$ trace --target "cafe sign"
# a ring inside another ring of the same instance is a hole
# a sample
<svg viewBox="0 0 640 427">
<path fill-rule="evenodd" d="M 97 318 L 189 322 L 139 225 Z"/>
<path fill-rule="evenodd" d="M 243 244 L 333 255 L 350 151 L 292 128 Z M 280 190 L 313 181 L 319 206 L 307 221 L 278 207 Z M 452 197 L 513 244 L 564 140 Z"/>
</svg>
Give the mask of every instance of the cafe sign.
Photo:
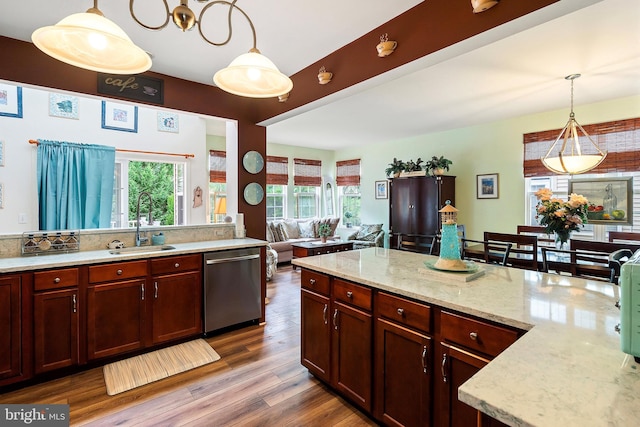
<svg viewBox="0 0 640 427">
<path fill-rule="evenodd" d="M 164 104 L 163 80 L 140 75 L 125 75 L 98 73 L 98 93 L 123 98 L 139 101 L 158 104 Z"/>
</svg>

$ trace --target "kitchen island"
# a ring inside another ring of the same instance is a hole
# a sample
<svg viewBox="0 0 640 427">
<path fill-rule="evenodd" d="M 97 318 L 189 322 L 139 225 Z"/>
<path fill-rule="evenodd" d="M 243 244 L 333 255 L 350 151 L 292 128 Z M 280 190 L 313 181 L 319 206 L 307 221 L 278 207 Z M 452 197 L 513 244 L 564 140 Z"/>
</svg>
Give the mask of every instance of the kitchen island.
<svg viewBox="0 0 640 427">
<path fill-rule="evenodd" d="M 437 259 L 421 254 L 378 248 L 360 250 L 298 259 L 292 262 L 306 270 L 322 273 L 381 291 L 387 292 L 527 332 L 459 388 L 458 395 L 460 400 L 502 422 L 514 426 L 640 426 L 640 373 L 632 358 L 621 352 L 619 334 L 614 330 L 620 319 L 619 310 L 614 306 L 619 294 L 618 288 L 612 284 L 512 268 L 482 265 L 485 275 L 468 282 L 450 279 L 444 274 L 426 269 L 424 261 Z"/>
</svg>

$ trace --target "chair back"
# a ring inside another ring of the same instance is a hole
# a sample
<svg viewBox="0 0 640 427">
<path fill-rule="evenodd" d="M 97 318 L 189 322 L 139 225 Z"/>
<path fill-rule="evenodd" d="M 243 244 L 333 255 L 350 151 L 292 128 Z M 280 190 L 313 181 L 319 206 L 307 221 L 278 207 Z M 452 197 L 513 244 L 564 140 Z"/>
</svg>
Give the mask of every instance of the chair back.
<svg viewBox="0 0 640 427">
<path fill-rule="evenodd" d="M 609 260 L 610 254 L 606 252 L 590 251 L 561 250 L 553 248 L 541 247 L 542 257 L 542 271 L 563 274 L 568 274 L 572 276 L 611 282 L 615 280 L 615 272 Z"/>
<path fill-rule="evenodd" d="M 608 238 L 609 242 L 625 241 L 630 242 L 636 242 L 640 244 L 640 233 L 628 232 L 610 231 L 608 234 Z"/>
<path fill-rule="evenodd" d="M 640 241 L 636 243 L 624 242 L 607 242 L 576 239 L 570 239 L 570 249 L 577 251 L 588 251 L 605 252 L 610 254 L 620 249 L 628 249 L 635 253 L 640 247 Z"/>
<path fill-rule="evenodd" d="M 545 227 L 540 226 L 517 225 L 517 234 L 522 235 L 535 235 L 538 239 L 538 246 L 555 246 L 555 240 L 553 236 L 549 234 L 545 231 Z"/>
<path fill-rule="evenodd" d="M 405 234 L 397 234 L 397 245 L 396 249 L 423 253 L 432 255 L 436 255 L 438 251 L 437 250 L 438 237 L 435 235 L 427 235 Z"/>
<path fill-rule="evenodd" d="M 477 260 L 487 263 L 494 263 L 506 266 L 512 245 L 511 243 L 483 241 L 461 238 L 461 244 L 462 258 Z"/>
<path fill-rule="evenodd" d="M 484 232 L 484 240 L 490 242 L 494 242 L 511 243 L 510 255 L 507 261 L 507 265 L 519 268 L 538 271 L 538 245 L 536 236 L 489 232 Z"/>
</svg>

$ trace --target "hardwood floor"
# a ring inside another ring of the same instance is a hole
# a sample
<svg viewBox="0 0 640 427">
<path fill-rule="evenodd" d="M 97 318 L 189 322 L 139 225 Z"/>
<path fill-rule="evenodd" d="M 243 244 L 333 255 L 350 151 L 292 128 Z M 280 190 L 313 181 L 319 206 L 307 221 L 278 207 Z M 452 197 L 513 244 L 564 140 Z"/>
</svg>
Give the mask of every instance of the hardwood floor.
<svg viewBox="0 0 640 427">
<path fill-rule="evenodd" d="M 313 377 L 300 363 L 300 273 L 289 266 L 281 266 L 272 281 L 267 283 L 266 325 L 252 326 L 206 339 L 221 356 L 220 361 L 114 396 L 107 396 L 101 368 L 97 368 L 12 392 L 0 395 L 0 403 L 29 403 L 70 404 L 71 425 L 78 426 L 317 426 L 376 426 L 374 422 Z"/>
</svg>

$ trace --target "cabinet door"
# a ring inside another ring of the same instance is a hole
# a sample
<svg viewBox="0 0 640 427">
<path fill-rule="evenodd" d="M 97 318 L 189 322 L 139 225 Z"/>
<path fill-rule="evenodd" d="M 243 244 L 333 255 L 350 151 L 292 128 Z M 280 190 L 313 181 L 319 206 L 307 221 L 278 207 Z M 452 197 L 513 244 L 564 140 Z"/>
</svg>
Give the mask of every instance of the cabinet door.
<svg viewBox="0 0 640 427">
<path fill-rule="evenodd" d="M 372 391 L 372 318 L 370 314 L 335 301 L 333 305 L 332 324 L 333 333 L 332 342 L 332 385 L 340 392 L 366 411 L 371 412 Z"/>
<path fill-rule="evenodd" d="M 202 283 L 199 272 L 153 277 L 152 301 L 152 342 L 156 344 L 202 333 Z"/>
<path fill-rule="evenodd" d="M 87 319 L 88 359 L 94 359 L 114 355 L 138 349 L 145 347 L 143 331 L 145 311 L 144 305 L 147 292 L 146 285 L 143 279 L 89 286 L 87 294 Z"/>
<path fill-rule="evenodd" d="M 390 223 L 391 229 L 394 234 L 413 234 L 411 216 L 412 209 L 411 188 L 411 179 L 406 178 L 404 179 L 393 179 L 390 184 Z"/>
<path fill-rule="evenodd" d="M 310 372 L 320 379 L 328 383 L 330 380 L 330 352 L 331 332 L 329 320 L 330 316 L 330 298 L 302 289 L 301 294 L 301 362 L 303 366 L 307 367 Z"/>
<path fill-rule="evenodd" d="M 34 295 L 34 336 L 35 372 L 40 373 L 77 364 L 79 351 L 78 332 L 79 325 L 78 320 L 78 292 L 76 288 L 66 290 L 43 292 Z"/>
<path fill-rule="evenodd" d="M 439 219 L 440 213 L 438 212 L 442 207 L 439 202 L 439 193 L 441 180 L 431 177 L 425 177 L 423 178 L 416 178 L 412 179 L 411 196 L 413 209 L 412 210 L 412 219 L 413 233 L 420 235 L 430 235 L 439 233 Z"/>
<path fill-rule="evenodd" d="M 21 331 L 21 282 L 19 277 L 7 277 L 0 280 L 0 380 L 19 376 L 21 373 Z"/>
<path fill-rule="evenodd" d="M 431 339 L 427 336 L 383 319 L 376 319 L 376 355 L 375 359 L 376 393 L 375 416 L 386 425 L 393 426 L 427 426 L 432 425 L 431 415 L 432 407 L 431 379 L 433 370 L 433 353 Z"/>
<path fill-rule="evenodd" d="M 494 427 L 505 426 L 504 424 L 482 413 L 458 400 L 458 388 L 479 370 L 487 364 L 489 360 L 458 348 L 441 343 L 442 358 L 441 363 L 441 383 L 442 388 L 440 408 L 443 426 L 457 427 L 480 426 L 485 427 L 489 426 Z"/>
</svg>

